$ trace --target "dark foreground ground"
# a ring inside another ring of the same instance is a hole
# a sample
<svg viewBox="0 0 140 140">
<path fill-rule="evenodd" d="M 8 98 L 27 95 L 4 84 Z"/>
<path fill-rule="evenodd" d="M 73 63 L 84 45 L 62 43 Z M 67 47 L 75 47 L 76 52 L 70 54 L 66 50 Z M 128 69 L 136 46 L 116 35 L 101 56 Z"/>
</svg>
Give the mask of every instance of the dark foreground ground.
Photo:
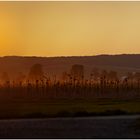
<svg viewBox="0 0 140 140">
<path fill-rule="evenodd" d="M 135 115 L 131 116 L 118 116 L 102 117 L 98 117 L 68 118 L 58 118 L 38 119 L 25 119 L 5 120 L 0 120 L 0 138 L 140 138 L 139 128 L 135 128 L 135 125 L 137 121 L 140 116 L 138 115 Z"/>
</svg>

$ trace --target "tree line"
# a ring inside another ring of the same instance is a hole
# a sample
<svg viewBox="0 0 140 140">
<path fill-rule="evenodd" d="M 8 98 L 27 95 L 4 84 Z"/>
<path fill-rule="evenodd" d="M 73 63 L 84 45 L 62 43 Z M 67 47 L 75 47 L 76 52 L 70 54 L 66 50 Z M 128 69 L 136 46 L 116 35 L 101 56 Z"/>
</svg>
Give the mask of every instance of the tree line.
<svg viewBox="0 0 140 140">
<path fill-rule="evenodd" d="M 34 64 L 30 69 L 29 73 L 27 76 L 22 73 L 19 73 L 19 75 L 16 80 L 11 80 L 6 72 L 4 72 L 1 76 L 0 93 L 20 94 L 44 96 L 52 98 L 71 97 L 78 98 L 85 97 L 83 98 L 96 97 L 109 97 L 107 96 L 114 97 L 130 97 L 132 96 L 139 97 L 140 87 L 140 74 L 139 72 L 127 73 L 125 76 L 119 77 L 117 72 L 116 71 L 112 71 L 100 70 L 97 68 L 93 68 L 87 80 L 84 76 L 85 74 L 83 65 L 76 64 L 72 66 L 69 72 L 63 72 L 62 74 L 62 78 L 58 80 L 55 74 L 53 78 L 44 73 L 43 68 L 41 64 Z"/>
</svg>

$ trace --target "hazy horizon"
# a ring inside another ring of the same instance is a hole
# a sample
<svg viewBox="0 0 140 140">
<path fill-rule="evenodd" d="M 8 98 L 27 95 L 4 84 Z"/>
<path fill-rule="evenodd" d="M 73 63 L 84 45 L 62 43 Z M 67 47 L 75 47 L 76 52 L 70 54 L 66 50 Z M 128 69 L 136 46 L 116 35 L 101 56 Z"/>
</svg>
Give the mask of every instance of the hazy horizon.
<svg viewBox="0 0 140 140">
<path fill-rule="evenodd" d="M 67 55 L 53 56 L 43 56 L 39 55 L 41 56 L 37 55 L 2 55 L 4 56 L 1 55 L 0 57 L 49 57 L 47 58 L 52 57 L 86 57 L 99 56 L 114 56 L 127 55 L 140 55 L 140 53 L 119 53 L 121 54 L 117 53 L 119 54 L 102 54 L 88 55 L 69 55 L 65 56 Z"/>
<path fill-rule="evenodd" d="M 0 39 L 0 43 L 1 49 L 0 56 L 35 56 L 48 57 L 71 56 L 90 56 L 104 54 L 114 55 L 115 54 L 131 54 L 140 53 L 140 43 L 139 39 L 140 33 L 140 21 L 139 17 L 140 9 L 140 2 L 118 2 L 114 1 L 102 2 L 101 1 L 79 2 L 74 1 L 68 2 L 65 1 L 61 2 L 52 2 L 48 1 L 38 2 L 29 2 L 25 1 L 19 2 L 6 2 L 0 1 L 0 28 L 1 32 Z"/>
</svg>

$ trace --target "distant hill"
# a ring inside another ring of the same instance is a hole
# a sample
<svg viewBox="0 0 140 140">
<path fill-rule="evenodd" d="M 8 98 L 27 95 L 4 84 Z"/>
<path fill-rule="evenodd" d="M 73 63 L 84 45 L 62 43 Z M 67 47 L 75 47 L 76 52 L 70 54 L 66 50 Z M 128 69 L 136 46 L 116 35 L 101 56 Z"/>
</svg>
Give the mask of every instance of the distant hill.
<svg viewBox="0 0 140 140">
<path fill-rule="evenodd" d="M 89 56 L 85 56 L 61 57 L 28 57 L 14 56 L 10 56 L 0 57 L 0 73 L 4 72 L 8 72 L 11 77 L 16 77 L 16 75 L 20 72 L 24 72 L 22 73 L 28 74 L 30 68 L 33 64 L 38 63 L 42 64 L 43 66 L 44 71 L 50 75 L 54 75 L 55 74 L 59 77 L 61 76 L 62 72 L 67 71 L 69 71 L 72 65 L 75 64 L 79 64 L 84 65 L 85 69 L 85 75 L 88 76 L 89 76 L 89 74 L 94 67 L 96 67 L 100 69 L 113 70 L 117 71 L 119 74 L 123 74 L 129 71 L 140 71 L 140 54 L 125 54 L 121 55 L 105 55 Z"/>
</svg>

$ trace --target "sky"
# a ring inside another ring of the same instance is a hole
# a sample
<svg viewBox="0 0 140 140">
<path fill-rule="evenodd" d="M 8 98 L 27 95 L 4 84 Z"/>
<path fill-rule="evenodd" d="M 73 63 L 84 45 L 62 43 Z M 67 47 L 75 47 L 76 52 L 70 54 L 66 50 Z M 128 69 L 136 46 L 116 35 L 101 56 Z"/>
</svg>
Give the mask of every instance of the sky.
<svg viewBox="0 0 140 140">
<path fill-rule="evenodd" d="M 0 5 L 0 56 L 12 55 L 25 56 L 79 56 L 105 54 L 136 54 L 140 53 L 140 2 L 118 2 L 114 1 L 106 2 L 102 1 L 78 2 L 74 1 L 68 2 L 64 1 L 58 2 L 59 1 L 53 2 L 48 1 L 40 2 L 29 2 L 25 1 L 19 2 L 2 2 L 1 0 Z"/>
</svg>

